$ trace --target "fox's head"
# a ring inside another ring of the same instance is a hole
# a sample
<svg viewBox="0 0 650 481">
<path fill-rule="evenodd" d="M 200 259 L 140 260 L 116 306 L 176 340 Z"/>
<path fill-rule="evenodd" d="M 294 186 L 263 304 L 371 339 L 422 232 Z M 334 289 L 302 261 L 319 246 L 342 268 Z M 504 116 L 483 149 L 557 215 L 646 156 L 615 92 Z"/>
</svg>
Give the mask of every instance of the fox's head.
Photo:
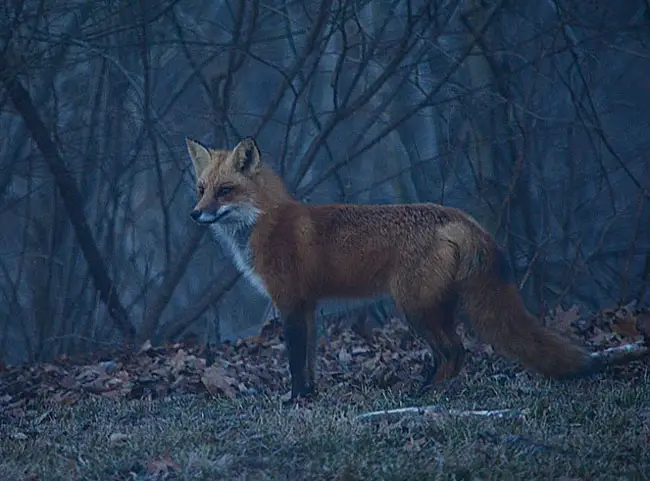
<svg viewBox="0 0 650 481">
<path fill-rule="evenodd" d="M 216 222 L 246 224 L 250 225 L 254 223 L 261 210 L 257 183 L 261 167 L 260 152 L 253 138 L 245 138 L 232 151 L 209 149 L 191 139 L 186 139 L 187 146 L 195 171 L 198 202 L 190 214 L 193 220 L 202 224 L 211 224 Z"/>
</svg>

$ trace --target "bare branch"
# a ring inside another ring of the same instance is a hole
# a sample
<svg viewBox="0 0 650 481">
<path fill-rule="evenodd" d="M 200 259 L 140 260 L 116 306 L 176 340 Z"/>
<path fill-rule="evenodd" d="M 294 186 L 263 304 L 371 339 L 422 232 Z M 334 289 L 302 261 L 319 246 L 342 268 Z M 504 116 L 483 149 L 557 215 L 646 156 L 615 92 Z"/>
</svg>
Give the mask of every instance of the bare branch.
<svg viewBox="0 0 650 481">
<path fill-rule="evenodd" d="M 185 311 L 185 315 L 168 327 L 164 336 L 165 339 L 176 339 L 188 328 L 199 319 L 208 308 L 215 303 L 231 289 L 232 289 L 242 275 L 238 273 L 227 278 L 226 280 L 208 288 L 200 298 Z"/>
<path fill-rule="evenodd" d="M 172 265 L 158 290 L 153 295 L 154 300 L 148 311 L 147 315 L 144 319 L 140 330 L 139 339 L 141 343 L 148 339 L 152 339 L 159 322 L 160 316 L 171 299 L 175 289 L 185 273 L 189 264 L 190 260 L 197 250 L 207 229 L 194 225 L 188 225 L 187 227 L 190 232 L 188 236 L 188 240 L 183 250 Z"/>
<path fill-rule="evenodd" d="M 3 55 L 0 55 L 0 80 L 7 88 L 15 108 L 19 111 L 26 124 L 27 128 L 41 151 L 54 177 L 74 228 L 77 239 L 86 259 L 96 287 L 111 316 L 128 341 L 135 337 L 135 329 L 128 320 L 128 316 L 119 298 L 88 225 L 83 210 L 83 200 L 72 175 L 66 166 L 33 104 L 29 94 L 22 85 Z"/>
</svg>

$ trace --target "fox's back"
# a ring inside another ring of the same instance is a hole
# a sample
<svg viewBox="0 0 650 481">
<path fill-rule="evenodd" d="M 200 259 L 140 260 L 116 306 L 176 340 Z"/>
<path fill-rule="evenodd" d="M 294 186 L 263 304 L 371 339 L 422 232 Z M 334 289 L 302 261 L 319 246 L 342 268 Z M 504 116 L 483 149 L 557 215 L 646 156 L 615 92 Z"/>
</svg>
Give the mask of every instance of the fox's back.
<svg viewBox="0 0 650 481">
<path fill-rule="evenodd" d="M 257 269 L 268 276 L 284 277 L 286 282 L 325 297 L 353 297 L 371 295 L 387 291 L 396 274 L 410 268 L 415 270 L 426 265 L 439 246 L 449 238 L 459 236 L 454 230 L 463 229 L 474 237 L 483 230 L 460 210 L 433 204 L 347 205 L 309 205 L 293 202 L 260 217 L 253 233 L 252 243 Z"/>
<path fill-rule="evenodd" d="M 363 244 L 371 238 L 375 241 L 385 242 L 391 244 L 398 242 L 411 243 L 432 236 L 440 227 L 456 222 L 466 222 L 467 216 L 457 209 L 429 203 L 419 204 L 381 204 L 361 205 L 355 204 L 319 205 L 312 205 L 307 207 L 309 218 L 320 235 L 327 236 L 334 236 L 335 241 L 344 245 L 350 243 L 358 242 Z"/>
</svg>

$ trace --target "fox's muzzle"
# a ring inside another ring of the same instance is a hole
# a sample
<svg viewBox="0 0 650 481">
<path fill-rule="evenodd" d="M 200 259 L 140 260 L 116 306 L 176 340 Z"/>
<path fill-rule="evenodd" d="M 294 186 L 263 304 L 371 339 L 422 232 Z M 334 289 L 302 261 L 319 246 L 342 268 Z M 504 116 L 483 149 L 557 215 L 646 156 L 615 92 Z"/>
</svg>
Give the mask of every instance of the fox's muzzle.
<svg viewBox="0 0 650 481">
<path fill-rule="evenodd" d="M 212 224 L 218 220 L 219 216 L 197 209 L 190 212 L 190 217 L 196 222 L 200 224 Z"/>
</svg>

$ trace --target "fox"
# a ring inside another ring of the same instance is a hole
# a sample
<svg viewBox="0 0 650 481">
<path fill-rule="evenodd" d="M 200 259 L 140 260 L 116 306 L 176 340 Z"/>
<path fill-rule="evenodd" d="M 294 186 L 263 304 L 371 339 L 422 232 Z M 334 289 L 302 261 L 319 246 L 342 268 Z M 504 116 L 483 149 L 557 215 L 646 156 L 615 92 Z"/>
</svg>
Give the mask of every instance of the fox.
<svg viewBox="0 0 650 481">
<path fill-rule="evenodd" d="M 526 309 L 503 251 L 493 236 L 467 213 L 457 208 L 433 203 L 391 204 L 311 204 L 300 201 L 290 194 L 281 177 L 263 161 L 255 138 L 246 137 L 232 149 L 214 149 L 186 136 L 186 145 L 195 173 L 197 202 L 189 214 L 196 223 L 209 226 L 229 251 L 236 266 L 253 287 L 272 302 L 280 314 L 291 379 L 291 401 L 316 395 L 315 360 L 317 342 L 315 316 L 317 302 L 330 298 L 364 298 L 380 295 L 390 295 L 414 334 L 425 341 L 430 354 L 421 388 L 452 380 L 461 372 L 465 359 L 465 350 L 456 328 L 455 311 L 458 305 L 464 309 L 480 339 L 492 345 L 505 356 L 518 361 L 527 369 L 547 377 L 563 379 L 589 375 L 601 367 L 599 361 L 578 344 L 542 323 Z"/>
</svg>

